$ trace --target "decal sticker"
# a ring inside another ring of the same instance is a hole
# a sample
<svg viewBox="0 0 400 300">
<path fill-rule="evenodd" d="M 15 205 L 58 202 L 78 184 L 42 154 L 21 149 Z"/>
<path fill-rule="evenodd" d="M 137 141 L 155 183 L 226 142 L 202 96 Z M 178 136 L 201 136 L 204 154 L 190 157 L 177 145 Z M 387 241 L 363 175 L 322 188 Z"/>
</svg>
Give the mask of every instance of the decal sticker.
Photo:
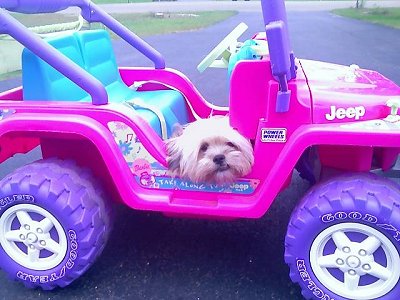
<svg viewBox="0 0 400 300">
<path fill-rule="evenodd" d="M 336 106 L 330 106 L 330 113 L 325 114 L 326 119 L 329 121 L 336 119 L 340 120 L 346 118 L 358 120 L 363 116 L 365 115 L 366 110 L 364 106 L 351 107 L 347 108 L 336 108 Z"/>
<path fill-rule="evenodd" d="M 391 120 L 393 119 L 388 117 L 384 119 L 380 119 L 365 121 L 349 124 L 341 125 L 342 128 L 358 129 L 362 129 L 378 131 L 399 131 L 400 129 L 400 124 L 399 120 Z"/>
<path fill-rule="evenodd" d="M 227 185 L 219 185 L 203 183 L 194 183 L 188 180 L 170 177 L 167 173 L 167 169 L 156 160 L 151 155 L 145 148 L 137 137 L 133 130 L 124 123 L 115 121 L 107 124 L 114 137 L 115 141 L 124 157 L 137 183 L 143 187 L 153 189 L 181 190 L 192 191 L 229 193 L 242 194 L 253 194 L 259 184 L 259 180 L 249 179 L 238 179 L 235 183 Z M 286 129 L 270 129 L 273 130 L 283 130 L 284 139 L 286 140 Z M 274 133 L 276 139 L 282 139 L 282 134 Z"/>
<path fill-rule="evenodd" d="M 109 122 L 108 126 L 113 135 L 116 142 L 129 166 L 132 167 L 133 163 L 136 159 L 141 158 L 145 160 L 151 164 L 157 162 L 143 146 L 137 137 L 133 130 L 124 123 L 120 122 Z"/>
<path fill-rule="evenodd" d="M 272 142 L 277 143 L 275 142 L 282 143 L 286 142 L 287 130 L 286 128 L 262 128 L 261 131 L 261 141 L 264 142 Z"/>
<path fill-rule="evenodd" d="M 245 179 L 238 179 L 235 183 L 223 185 L 210 184 L 206 183 L 195 183 L 188 180 L 184 180 L 179 178 L 174 178 L 167 176 L 149 176 L 146 172 L 144 180 L 143 176 L 137 179 L 138 183 L 146 186 L 152 188 L 160 189 L 192 191 L 211 192 L 225 193 L 244 194 L 244 195 L 253 193 L 259 184 L 259 180 Z"/>
<path fill-rule="evenodd" d="M 8 117 L 14 113 L 15 113 L 15 110 L 11 109 L 0 109 L 0 121 Z"/>
</svg>

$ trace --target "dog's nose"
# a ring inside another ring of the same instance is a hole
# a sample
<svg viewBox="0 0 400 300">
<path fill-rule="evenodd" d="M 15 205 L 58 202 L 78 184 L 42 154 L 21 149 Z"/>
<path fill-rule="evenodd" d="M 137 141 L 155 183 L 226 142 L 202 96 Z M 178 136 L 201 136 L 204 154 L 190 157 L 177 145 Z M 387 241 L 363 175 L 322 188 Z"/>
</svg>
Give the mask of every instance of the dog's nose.
<svg viewBox="0 0 400 300">
<path fill-rule="evenodd" d="M 218 165 L 222 165 L 225 161 L 225 156 L 222 154 L 218 154 L 220 155 L 216 155 L 213 159 L 213 162 Z"/>
</svg>

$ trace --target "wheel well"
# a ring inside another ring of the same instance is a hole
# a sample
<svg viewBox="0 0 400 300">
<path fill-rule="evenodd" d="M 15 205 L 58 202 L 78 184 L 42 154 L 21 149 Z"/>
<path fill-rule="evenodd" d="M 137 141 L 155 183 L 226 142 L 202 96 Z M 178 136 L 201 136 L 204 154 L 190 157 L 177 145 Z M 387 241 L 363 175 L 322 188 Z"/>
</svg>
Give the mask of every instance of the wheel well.
<svg viewBox="0 0 400 300">
<path fill-rule="evenodd" d="M 323 178 L 329 177 L 334 174 L 349 172 L 367 172 L 379 169 L 383 171 L 388 171 L 395 165 L 400 152 L 400 148 L 376 147 L 355 146 L 347 145 L 316 145 L 306 149 L 299 160 L 296 165 L 296 169 L 299 173 L 301 177 L 313 184 Z"/>
<path fill-rule="evenodd" d="M 321 163 L 321 166 L 334 168 L 347 171 L 351 171 L 366 172 L 372 169 L 380 169 L 387 170 L 393 167 L 396 162 L 400 149 L 398 148 L 368 147 L 362 146 L 340 145 L 318 145 L 317 148 L 318 156 Z"/>
</svg>

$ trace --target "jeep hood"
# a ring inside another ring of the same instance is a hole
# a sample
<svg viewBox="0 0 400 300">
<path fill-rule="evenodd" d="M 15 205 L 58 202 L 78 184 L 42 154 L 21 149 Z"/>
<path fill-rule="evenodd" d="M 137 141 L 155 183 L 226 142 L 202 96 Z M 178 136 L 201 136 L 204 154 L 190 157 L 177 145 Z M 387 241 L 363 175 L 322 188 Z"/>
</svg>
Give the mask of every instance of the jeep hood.
<svg viewBox="0 0 400 300">
<path fill-rule="evenodd" d="M 374 71 L 361 69 L 354 65 L 350 66 L 345 66 L 321 62 L 306 60 L 300 60 L 300 64 L 307 79 L 313 106 L 313 123 L 346 122 L 384 118 L 390 113 L 390 109 L 386 104 L 389 99 L 398 98 L 400 101 L 400 87 L 382 75 Z"/>
</svg>

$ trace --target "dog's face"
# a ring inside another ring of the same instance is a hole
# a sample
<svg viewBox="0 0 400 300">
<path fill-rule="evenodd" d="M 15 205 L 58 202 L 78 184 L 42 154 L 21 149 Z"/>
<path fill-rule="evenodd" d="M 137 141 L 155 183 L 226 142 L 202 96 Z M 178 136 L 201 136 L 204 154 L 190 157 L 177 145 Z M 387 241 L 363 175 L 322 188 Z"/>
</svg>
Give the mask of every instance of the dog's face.
<svg viewBox="0 0 400 300">
<path fill-rule="evenodd" d="M 170 175 L 189 179 L 194 182 L 204 182 L 220 184 L 231 183 L 237 178 L 248 174 L 251 170 L 254 160 L 252 147 L 250 142 L 229 126 L 229 120 L 225 117 L 213 117 L 208 119 L 202 119 L 189 124 L 184 130 L 180 130 L 176 136 L 167 141 L 167 159 Z"/>
</svg>

